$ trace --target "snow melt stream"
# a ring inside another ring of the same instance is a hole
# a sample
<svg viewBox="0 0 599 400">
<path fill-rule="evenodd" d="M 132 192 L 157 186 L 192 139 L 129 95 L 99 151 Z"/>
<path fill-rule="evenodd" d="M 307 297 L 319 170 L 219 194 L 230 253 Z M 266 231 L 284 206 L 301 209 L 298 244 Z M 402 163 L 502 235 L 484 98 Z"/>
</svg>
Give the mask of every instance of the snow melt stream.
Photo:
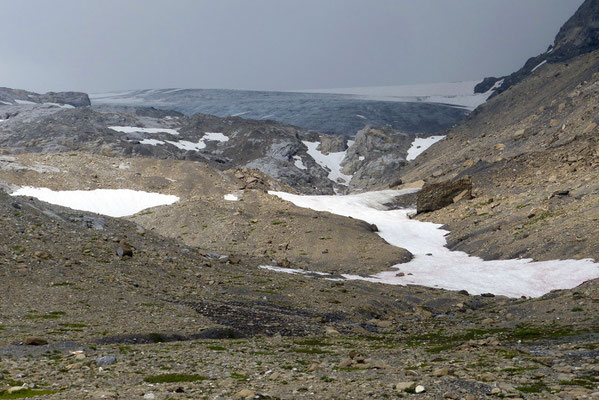
<svg viewBox="0 0 599 400">
<path fill-rule="evenodd" d="M 177 196 L 126 189 L 107 189 L 63 191 L 54 191 L 47 188 L 22 187 L 10 195 L 15 196 L 30 196 L 49 203 L 79 210 L 97 213 L 113 217 L 121 217 L 135 214 L 145 209 L 162 205 L 169 205 L 174 203 L 180 199 Z"/>
<path fill-rule="evenodd" d="M 390 190 L 343 196 L 306 196 L 294 195 L 282 192 L 268 192 L 301 207 L 308 208 L 363 220 L 377 225 L 380 236 L 392 245 L 405 248 L 415 256 L 411 262 L 393 266 L 393 270 L 380 273 L 370 277 L 364 277 L 353 275 L 343 275 L 344 279 L 369 281 L 397 285 L 412 284 L 451 290 L 466 290 L 472 294 L 490 293 L 512 297 L 528 296 L 537 297 L 556 289 L 567 289 L 575 287 L 588 280 L 599 277 L 599 265 L 590 259 L 578 260 L 556 260 L 537 262 L 527 259 L 486 261 L 459 251 L 452 251 L 445 247 L 447 231 L 440 229 L 441 225 L 413 220 L 408 217 L 416 210 L 403 209 L 395 210 L 386 210 L 384 204 L 401 195 L 415 192 L 418 189 L 408 189 L 400 191 Z M 312 272 L 266 266 L 262 268 L 291 273 L 309 274 Z M 403 276 L 399 276 L 398 272 L 403 272 Z"/>
</svg>

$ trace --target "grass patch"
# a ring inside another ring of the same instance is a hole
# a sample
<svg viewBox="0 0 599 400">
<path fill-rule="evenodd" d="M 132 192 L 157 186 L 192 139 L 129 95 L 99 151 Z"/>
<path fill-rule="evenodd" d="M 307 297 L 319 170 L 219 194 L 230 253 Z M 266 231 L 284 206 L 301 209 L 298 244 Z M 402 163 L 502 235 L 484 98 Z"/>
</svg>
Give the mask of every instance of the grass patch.
<svg viewBox="0 0 599 400">
<path fill-rule="evenodd" d="M 188 382 L 193 382 L 206 380 L 207 378 L 203 376 L 195 374 L 180 374 L 172 373 L 170 374 L 166 374 L 151 376 L 144 378 L 144 381 L 150 383 L 165 383 Z"/>
<path fill-rule="evenodd" d="M 208 349 L 216 351 L 226 351 L 227 349 L 227 348 L 220 346 L 215 345 L 211 346 L 207 346 Z"/>
<path fill-rule="evenodd" d="M 547 386 L 543 383 L 537 383 L 530 385 L 526 386 L 522 386 L 516 387 L 517 390 L 524 393 L 540 393 L 547 390 Z"/>
<path fill-rule="evenodd" d="M 300 348 L 292 349 L 292 351 L 296 353 L 309 354 L 329 354 L 333 352 L 325 350 L 324 350 L 317 348 L 312 347 L 314 348 Z"/>
<path fill-rule="evenodd" d="M 306 338 L 308 339 L 294 341 L 294 344 L 298 345 L 309 346 L 329 346 L 332 344 L 330 343 L 325 341 L 324 339 L 320 338 Z"/>
<path fill-rule="evenodd" d="M 0 391 L 0 399 L 13 399 L 28 398 L 45 395 L 53 394 L 59 392 L 55 390 L 43 390 L 27 389 L 26 389 L 12 393 L 8 393 L 7 391 Z"/>
<path fill-rule="evenodd" d="M 520 204 L 516 206 L 516 209 L 521 209 L 526 207 L 530 205 L 530 203 L 526 203 L 524 204 Z"/>
<path fill-rule="evenodd" d="M 585 310 L 581 307 L 574 307 L 570 310 L 573 312 L 581 312 Z"/>
<path fill-rule="evenodd" d="M 57 325 L 62 326 L 68 328 L 84 328 L 88 327 L 88 325 L 81 323 L 60 323 Z"/>
<path fill-rule="evenodd" d="M 242 374 L 233 372 L 232 374 L 231 372 L 231 378 L 238 380 L 249 380 L 249 376 Z"/>
<path fill-rule="evenodd" d="M 54 284 L 50 285 L 53 287 L 70 286 L 72 286 L 76 285 L 72 282 L 65 281 L 65 282 L 52 283 Z"/>
<path fill-rule="evenodd" d="M 32 319 L 30 320 L 39 319 L 57 319 L 66 314 L 65 312 L 61 311 L 55 311 L 47 314 L 41 315 L 32 314 L 26 315 L 23 317 L 26 319 Z"/>
<path fill-rule="evenodd" d="M 597 385 L 597 382 L 595 378 L 591 376 L 583 376 L 576 379 L 565 381 L 560 381 L 559 384 L 563 386 L 579 386 L 584 387 L 590 389 L 595 389 Z"/>
</svg>

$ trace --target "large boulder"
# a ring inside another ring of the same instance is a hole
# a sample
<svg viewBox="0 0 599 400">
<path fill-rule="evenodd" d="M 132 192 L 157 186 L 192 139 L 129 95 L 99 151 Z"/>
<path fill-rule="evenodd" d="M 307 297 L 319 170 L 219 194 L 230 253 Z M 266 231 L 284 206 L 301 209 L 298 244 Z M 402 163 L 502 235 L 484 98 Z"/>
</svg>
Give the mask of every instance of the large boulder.
<svg viewBox="0 0 599 400">
<path fill-rule="evenodd" d="M 437 183 L 426 184 L 418 194 L 417 201 L 417 213 L 431 212 L 447 206 L 461 199 L 470 199 L 472 196 L 472 181 L 470 177 L 467 177 L 459 179 L 445 181 Z"/>
<path fill-rule="evenodd" d="M 373 127 L 369 126 L 358 132 L 354 142 L 348 150 L 346 156 L 341 164 L 343 174 L 353 175 L 350 185 L 350 189 L 360 191 L 379 185 L 387 183 L 396 177 L 401 168 L 407 164 L 406 158 L 408 150 L 413 140 L 413 135 L 395 131 L 389 127 Z"/>
</svg>

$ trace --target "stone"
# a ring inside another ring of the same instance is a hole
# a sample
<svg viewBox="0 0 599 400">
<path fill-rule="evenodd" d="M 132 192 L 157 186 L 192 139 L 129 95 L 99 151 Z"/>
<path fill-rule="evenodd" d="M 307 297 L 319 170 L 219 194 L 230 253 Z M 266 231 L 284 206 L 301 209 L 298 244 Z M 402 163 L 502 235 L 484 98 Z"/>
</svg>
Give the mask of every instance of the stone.
<svg viewBox="0 0 599 400">
<path fill-rule="evenodd" d="M 252 399 L 256 394 L 255 392 L 249 389 L 244 389 L 235 394 L 234 398 L 237 399 Z"/>
<path fill-rule="evenodd" d="M 145 399 L 152 400 L 156 398 L 156 395 L 153 393 L 152 392 L 144 394 L 143 398 Z"/>
<path fill-rule="evenodd" d="M 461 192 L 457 196 L 453 198 L 453 203 L 456 203 L 462 200 L 467 200 L 471 198 L 471 192 L 467 191 L 469 190 L 465 190 Z"/>
<path fill-rule="evenodd" d="M 453 203 L 455 198 L 459 195 L 463 198 L 472 198 L 472 181 L 470 177 L 445 181 L 439 183 L 425 184 L 421 191 L 417 194 L 417 213 L 421 213 L 433 211 L 443 208 Z"/>
<path fill-rule="evenodd" d="M 592 122 L 588 124 L 583 131 L 583 133 L 589 133 L 593 131 L 597 127 L 597 123 L 593 122 Z"/>
<path fill-rule="evenodd" d="M 400 382 L 396 384 L 395 389 L 400 392 L 403 392 L 407 390 L 412 390 L 414 389 L 416 385 L 415 382 L 411 381 L 408 381 L 404 382 Z"/>
<path fill-rule="evenodd" d="M 100 366 L 104 366 L 112 364 L 116 362 L 117 360 L 115 356 L 104 356 L 100 357 L 95 360 L 95 364 Z"/>
<path fill-rule="evenodd" d="M 421 385 L 418 385 L 414 390 L 416 394 L 422 393 L 426 391 L 425 387 Z"/>
<path fill-rule="evenodd" d="M 346 368 L 350 367 L 353 363 L 353 362 L 351 358 L 347 358 L 339 362 L 338 367 L 341 368 Z"/>
<path fill-rule="evenodd" d="M 125 257 L 132 257 L 133 255 L 133 250 L 131 246 L 127 241 L 121 240 L 119 243 L 119 247 L 118 247 L 116 252 L 118 256 L 122 258 Z"/>
<path fill-rule="evenodd" d="M 446 367 L 441 367 L 443 368 L 438 368 L 434 370 L 432 372 L 434 376 L 439 377 L 443 377 L 449 375 L 450 373 L 449 369 Z"/>
<path fill-rule="evenodd" d="M 27 389 L 27 387 L 25 386 L 14 386 L 9 388 L 5 391 L 9 394 L 11 394 L 19 392 Z"/>
<path fill-rule="evenodd" d="M 328 325 L 325 329 L 325 334 L 328 336 L 339 336 L 340 334 L 341 333 L 332 327 L 328 327 Z"/>
<path fill-rule="evenodd" d="M 39 337 L 27 337 L 23 342 L 24 345 L 39 346 L 48 344 L 48 342 L 46 339 Z"/>
</svg>

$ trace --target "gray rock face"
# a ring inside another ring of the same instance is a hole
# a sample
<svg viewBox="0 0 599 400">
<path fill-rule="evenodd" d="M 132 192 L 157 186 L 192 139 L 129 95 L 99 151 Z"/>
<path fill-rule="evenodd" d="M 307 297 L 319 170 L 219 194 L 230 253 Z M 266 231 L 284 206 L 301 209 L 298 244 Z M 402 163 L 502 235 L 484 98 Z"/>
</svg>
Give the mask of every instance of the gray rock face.
<svg viewBox="0 0 599 400">
<path fill-rule="evenodd" d="M 91 105 L 90 99 L 86 93 L 78 92 L 49 92 L 44 94 L 40 94 L 23 90 L 7 88 L 0 88 L 0 99 L 3 103 L 16 104 L 20 102 L 28 102 L 40 104 L 47 103 L 54 103 L 62 105 L 70 105 L 74 107 L 85 107 Z"/>
<path fill-rule="evenodd" d="M 421 213 L 433 211 L 440 209 L 464 198 L 470 199 L 472 195 L 472 181 L 470 177 L 463 178 L 436 183 L 426 184 L 418 194 L 417 199 L 417 212 Z"/>
<path fill-rule="evenodd" d="M 350 185 L 350 190 L 363 190 L 382 183 L 387 183 L 398 174 L 399 169 L 407 163 L 405 159 L 408 150 L 413 140 L 413 136 L 403 133 L 399 133 L 388 127 L 368 127 L 358 132 L 354 143 L 348 150 L 345 158 L 341 164 L 343 174 L 353 175 Z"/>
<path fill-rule="evenodd" d="M 66 109 L 46 105 L 18 104 L 0 106 L 0 145 L 5 153 L 21 153 L 28 152 L 51 153 L 77 150 L 106 155 L 183 159 L 202 161 L 222 170 L 245 167 L 258 169 L 303 193 L 313 193 L 332 194 L 334 187 L 342 188 L 328 179 L 328 172 L 310 157 L 302 140 L 311 140 L 315 134 L 301 129 L 272 121 L 254 121 L 235 117 L 223 118 L 201 114 L 188 117 L 162 110 L 128 107 L 126 112 L 104 112 L 90 107 Z M 166 131 L 145 132 L 141 131 L 123 132 L 108 127 L 162 128 Z M 217 133 L 220 140 L 212 140 L 208 133 Z"/>
<path fill-rule="evenodd" d="M 346 138 L 341 136 L 323 136 L 320 138 L 321 142 L 317 148 L 321 153 L 326 154 L 337 152 L 341 152 L 347 150 L 348 147 Z"/>
</svg>

